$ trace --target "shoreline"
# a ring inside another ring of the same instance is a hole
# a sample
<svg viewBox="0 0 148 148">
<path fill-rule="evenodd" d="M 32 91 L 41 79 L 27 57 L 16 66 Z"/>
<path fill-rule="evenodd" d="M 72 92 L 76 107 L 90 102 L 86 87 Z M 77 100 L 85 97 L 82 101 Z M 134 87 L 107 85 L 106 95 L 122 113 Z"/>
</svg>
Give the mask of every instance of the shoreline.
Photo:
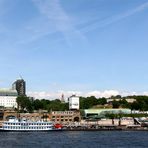
<svg viewBox="0 0 148 148">
<path fill-rule="evenodd" d="M 50 132 L 61 132 L 76 131 L 91 131 L 89 132 L 93 131 L 91 132 L 95 131 L 93 132 L 98 131 L 148 131 L 148 128 L 105 128 L 91 129 L 87 128 L 89 129 L 80 129 L 75 128 L 71 129 L 60 129 L 46 130 L 42 130 L 44 131 L 40 130 L 34 131 L 36 130 L 32 131 L 25 130 L 27 131 L 24 130 L 22 131 L 20 130 L 21 131 L 15 130 L 4 130 L 0 129 L 0 132 L 30 132 L 28 133 L 33 132 L 47 132 L 45 133 Z"/>
</svg>

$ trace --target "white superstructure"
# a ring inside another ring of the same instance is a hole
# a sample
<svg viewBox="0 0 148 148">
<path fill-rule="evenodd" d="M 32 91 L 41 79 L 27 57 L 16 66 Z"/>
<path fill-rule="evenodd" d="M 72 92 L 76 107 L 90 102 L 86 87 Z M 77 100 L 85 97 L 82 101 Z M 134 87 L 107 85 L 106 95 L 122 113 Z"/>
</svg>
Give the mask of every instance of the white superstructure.
<svg viewBox="0 0 148 148">
<path fill-rule="evenodd" d="M 9 119 L 9 121 L 4 121 L 3 125 L 2 126 L 1 130 L 6 131 L 46 131 L 53 130 L 53 123 L 51 122 L 43 122 L 39 121 L 35 122 L 29 121 L 20 121 L 16 119 Z"/>
</svg>

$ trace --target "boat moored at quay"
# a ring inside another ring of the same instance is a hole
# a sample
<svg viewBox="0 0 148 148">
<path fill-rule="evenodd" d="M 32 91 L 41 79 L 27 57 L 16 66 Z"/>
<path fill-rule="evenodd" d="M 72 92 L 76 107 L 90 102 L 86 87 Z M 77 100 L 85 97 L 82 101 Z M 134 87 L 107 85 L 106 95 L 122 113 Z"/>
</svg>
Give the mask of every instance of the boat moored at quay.
<svg viewBox="0 0 148 148">
<path fill-rule="evenodd" d="M 23 120 L 13 119 L 14 118 L 7 120 L 9 121 L 4 121 L 1 128 L 0 127 L 0 131 L 11 131 L 11 132 L 15 131 L 22 132 L 20 131 L 26 132 L 24 131 L 28 132 L 32 131 L 31 132 L 39 131 L 37 132 L 42 131 L 46 131 L 57 130 L 54 127 L 54 126 L 53 122 L 49 121 L 50 122 L 42 121 L 34 121 L 36 122 Z"/>
</svg>

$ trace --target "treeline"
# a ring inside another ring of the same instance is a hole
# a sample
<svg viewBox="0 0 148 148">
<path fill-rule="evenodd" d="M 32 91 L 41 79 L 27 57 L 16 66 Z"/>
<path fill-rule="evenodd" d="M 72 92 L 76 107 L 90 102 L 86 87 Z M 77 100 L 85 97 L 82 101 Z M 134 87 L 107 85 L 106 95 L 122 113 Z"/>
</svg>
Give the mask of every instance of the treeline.
<svg viewBox="0 0 148 148">
<path fill-rule="evenodd" d="M 18 106 L 17 110 L 18 108 L 19 112 L 33 112 L 35 110 L 47 110 L 49 113 L 51 110 L 56 111 L 63 111 L 68 110 L 69 106 L 69 104 L 67 103 L 62 103 L 59 99 L 53 100 L 39 99 L 35 99 L 24 96 L 21 96 L 17 97 L 17 102 Z"/>
<path fill-rule="evenodd" d="M 88 109 L 93 107 L 94 106 L 99 105 L 103 105 L 107 104 L 107 99 L 105 98 L 99 98 L 97 99 L 96 97 L 92 96 L 90 97 L 80 97 L 80 109 Z"/>
<path fill-rule="evenodd" d="M 128 108 L 132 110 L 147 111 L 148 111 L 148 96 L 132 96 L 122 97 L 117 96 L 113 97 L 114 100 L 112 102 L 112 107 L 115 108 Z M 130 103 L 131 102 L 127 102 L 127 98 L 128 100 L 133 99 L 134 99 L 134 101 Z M 118 100 L 120 101 L 117 101 Z"/>
<path fill-rule="evenodd" d="M 21 112 L 33 112 L 35 110 L 43 110 L 52 111 L 50 110 L 55 111 L 62 111 L 69 110 L 69 104 L 68 102 L 64 102 L 64 103 L 59 100 L 60 99 L 53 100 L 39 99 L 35 99 L 35 100 L 31 98 L 24 96 L 21 96 L 17 97 L 17 103 L 19 108 L 17 109 Z M 80 109 L 87 109 L 92 107 L 96 105 L 103 105 L 107 103 L 106 98 L 102 98 L 98 99 L 96 97 L 92 96 L 90 97 L 80 97 Z"/>
<path fill-rule="evenodd" d="M 115 96 L 110 97 L 112 98 L 97 98 L 93 96 L 89 97 L 80 97 L 80 109 L 87 109 L 99 106 L 99 107 L 102 106 L 108 107 L 107 106 L 114 108 L 128 108 L 132 110 L 148 111 L 148 96 L 132 96 L 122 97 L 119 95 Z M 19 108 L 16 108 L 21 112 L 32 112 L 35 110 L 43 110 L 52 111 L 50 110 L 57 111 L 62 111 L 69 110 L 69 106 L 68 102 L 62 103 L 59 99 L 53 100 L 39 99 L 35 99 L 24 96 L 21 96 L 17 97 L 17 103 Z M 127 102 L 127 99 L 134 99 L 135 101 L 131 103 Z M 109 103 L 107 103 L 107 99 L 112 99 L 113 101 Z"/>
</svg>

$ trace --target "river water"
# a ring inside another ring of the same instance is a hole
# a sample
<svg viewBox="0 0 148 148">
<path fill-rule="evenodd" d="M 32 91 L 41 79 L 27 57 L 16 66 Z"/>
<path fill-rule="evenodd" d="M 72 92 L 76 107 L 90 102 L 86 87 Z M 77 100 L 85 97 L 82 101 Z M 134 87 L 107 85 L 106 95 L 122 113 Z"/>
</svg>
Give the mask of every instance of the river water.
<svg viewBox="0 0 148 148">
<path fill-rule="evenodd" d="M 0 132 L 0 148 L 100 148 L 145 148 L 143 147 L 148 148 L 148 131 L 52 131 L 48 132 L 35 132 L 31 133 L 27 132 Z"/>
</svg>

